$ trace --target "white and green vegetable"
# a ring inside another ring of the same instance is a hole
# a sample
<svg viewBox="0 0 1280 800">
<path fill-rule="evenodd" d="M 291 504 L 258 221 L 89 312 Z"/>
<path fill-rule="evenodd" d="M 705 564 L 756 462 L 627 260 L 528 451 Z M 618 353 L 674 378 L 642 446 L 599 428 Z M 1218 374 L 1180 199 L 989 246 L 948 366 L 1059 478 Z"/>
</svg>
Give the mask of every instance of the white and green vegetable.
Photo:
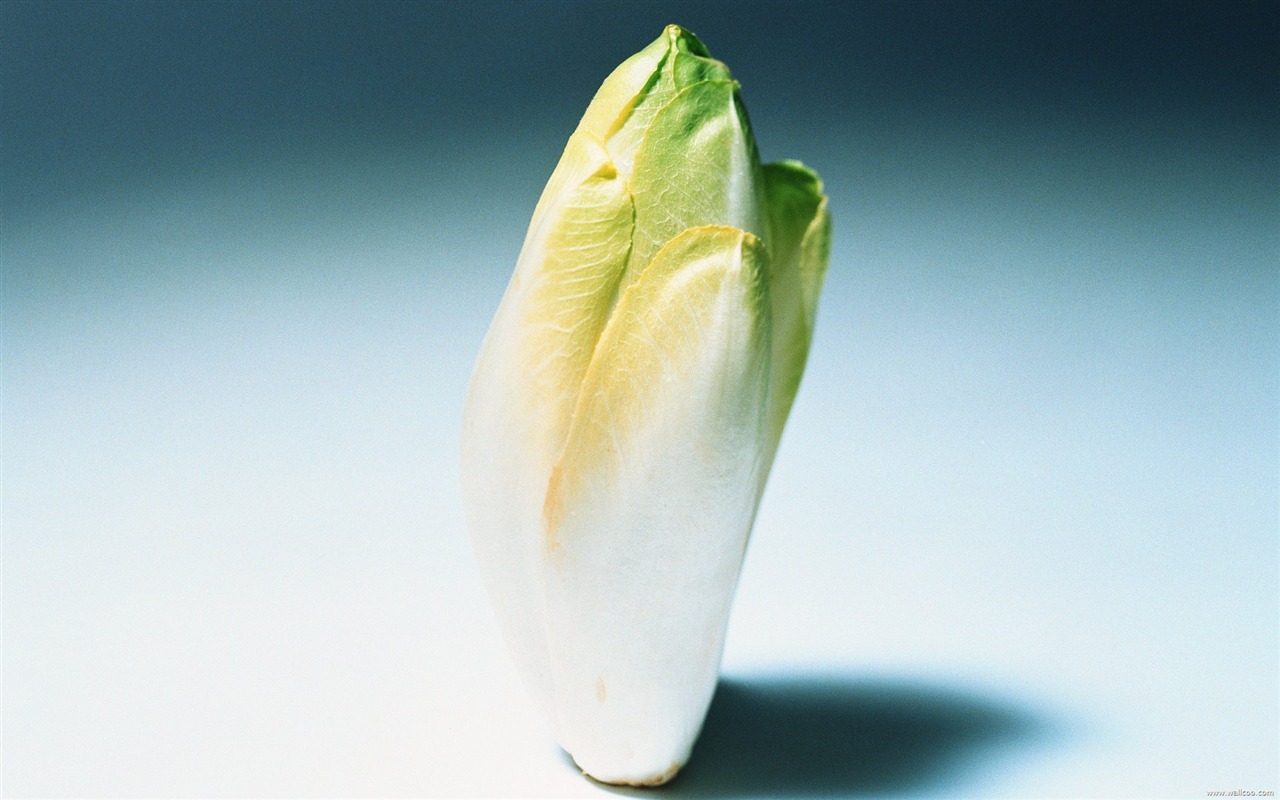
<svg viewBox="0 0 1280 800">
<path fill-rule="evenodd" d="M 658 784 L 671 778 L 688 758 L 715 688 L 732 596 L 759 500 L 806 361 L 828 256 L 830 224 L 820 179 L 797 161 L 761 165 L 735 80 L 691 33 L 674 25 L 609 75 L 584 114 L 538 203 L 519 259 L 475 365 L 464 417 L 462 471 L 468 519 L 479 564 L 515 663 L 561 744 L 588 775 L 609 783 Z"/>
</svg>

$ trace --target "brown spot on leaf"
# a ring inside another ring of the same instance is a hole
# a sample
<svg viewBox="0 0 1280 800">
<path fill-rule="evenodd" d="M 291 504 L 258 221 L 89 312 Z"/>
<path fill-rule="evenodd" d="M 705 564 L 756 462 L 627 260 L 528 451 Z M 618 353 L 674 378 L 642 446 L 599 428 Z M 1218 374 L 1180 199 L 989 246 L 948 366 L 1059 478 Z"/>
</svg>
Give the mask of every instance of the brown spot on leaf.
<svg viewBox="0 0 1280 800">
<path fill-rule="evenodd" d="M 563 503 L 559 486 L 561 479 L 561 469 L 559 463 L 552 468 L 544 501 L 543 516 L 543 529 L 547 548 L 553 550 L 559 547 L 558 531 L 563 513 Z"/>
<path fill-rule="evenodd" d="M 626 785 L 646 787 L 653 787 L 660 786 L 670 781 L 679 771 L 683 765 L 678 763 L 672 763 L 670 767 L 665 772 L 647 779 L 630 782 L 626 782 Z"/>
</svg>

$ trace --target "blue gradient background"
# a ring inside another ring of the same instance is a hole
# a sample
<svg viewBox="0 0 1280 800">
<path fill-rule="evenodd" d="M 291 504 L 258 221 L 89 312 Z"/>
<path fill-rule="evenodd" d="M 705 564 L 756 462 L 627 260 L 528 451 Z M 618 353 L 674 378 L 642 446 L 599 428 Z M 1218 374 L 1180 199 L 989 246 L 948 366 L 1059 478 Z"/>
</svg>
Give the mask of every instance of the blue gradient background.
<svg viewBox="0 0 1280 800">
<path fill-rule="evenodd" d="M 457 488 L 458 423 L 471 362 L 512 267 L 539 190 L 600 79 L 673 20 L 694 29 L 740 80 L 765 159 L 802 158 L 825 177 L 835 219 L 835 244 L 811 361 L 759 517 L 730 628 L 723 682 L 692 765 L 662 796 L 845 796 L 1197 797 L 1213 790 L 1279 790 L 1280 570 L 1277 505 L 1280 390 L 1279 16 L 1275 3 L 446 4 L 28 3 L 0 3 L 0 255 L 3 265 L 3 788 L 5 796 L 603 796 L 556 753 L 507 662 L 471 559 Z"/>
</svg>

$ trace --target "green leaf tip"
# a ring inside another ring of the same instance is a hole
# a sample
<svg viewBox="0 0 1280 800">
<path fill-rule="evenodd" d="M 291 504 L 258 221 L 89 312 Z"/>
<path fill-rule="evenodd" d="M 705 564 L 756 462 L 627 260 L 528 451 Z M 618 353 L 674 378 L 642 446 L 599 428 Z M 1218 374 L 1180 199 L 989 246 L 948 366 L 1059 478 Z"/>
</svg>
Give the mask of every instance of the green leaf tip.
<svg viewBox="0 0 1280 800">
<path fill-rule="evenodd" d="M 668 24 L 665 29 L 661 38 L 665 38 L 670 44 L 672 48 L 698 56 L 710 59 L 710 53 L 698 37 L 691 31 L 677 24 Z"/>
</svg>

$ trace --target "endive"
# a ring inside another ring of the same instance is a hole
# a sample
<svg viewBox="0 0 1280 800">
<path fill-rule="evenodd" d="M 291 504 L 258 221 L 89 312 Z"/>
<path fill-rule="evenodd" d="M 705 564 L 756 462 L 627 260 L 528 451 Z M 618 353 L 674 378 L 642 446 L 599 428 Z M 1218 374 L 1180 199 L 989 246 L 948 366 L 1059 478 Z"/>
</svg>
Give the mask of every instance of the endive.
<svg viewBox="0 0 1280 800">
<path fill-rule="evenodd" d="M 538 202 L 517 266 L 480 351 L 464 415 L 462 478 L 474 548 L 502 629 L 517 666 L 560 743 L 588 775 L 610 783 L 657 784 L 671 778 L 689 756 L 715 687 L 732 596 L 761 492 L 805 364 L 828 255 L 829 223 L 821 182 L 797 161 L 761 165 L 734 79 L 691 33 L 674 25 L 609 75 L 590 104 Z"/>
</svg>

